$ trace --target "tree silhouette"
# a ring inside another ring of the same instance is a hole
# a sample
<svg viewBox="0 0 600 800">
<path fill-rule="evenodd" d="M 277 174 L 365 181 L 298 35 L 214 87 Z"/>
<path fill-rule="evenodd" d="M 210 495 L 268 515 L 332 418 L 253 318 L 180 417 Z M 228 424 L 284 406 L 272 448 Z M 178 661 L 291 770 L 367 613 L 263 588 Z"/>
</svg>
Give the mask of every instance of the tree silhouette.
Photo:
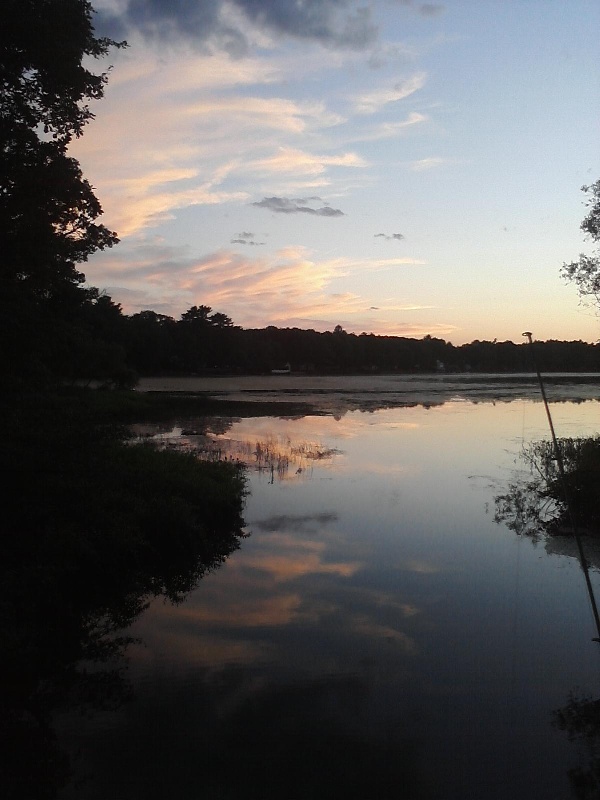
<svg viewBox="0 0 600 800">
<path fill-rule="evenodd" d="M 107 74 L 94 74 L 83 66 L 84 58 L 105 56 L 110 47 L 124 44 L 94 36 L 91 4 L 83 0 L 7 0 L 4 6 L 0 42 L 0 248 L 3 280 L 14 283 L 43 299 L 56 294 L 64 283 L 80 283 L 84 278 L 74 267 L 97 250 L 112 246 L 117 240 L 116 234 L 95 222 L 102 209 L 89 184 L 83 177 L 78 162 L 67 155 L 68 142 L 82 134 L 84 125 L 94 116 L 85 101 L 102 97 Z"/>
<path fill-rule="evenodd" d="M 110 247 L 118 241 L 116 234 L 95 221 L 103 211 L 88 181 L 84 179 L 78 161 L 68 155 L 68 143 L 82 134 L 85 124 L 94 116 L 86 102 L 103 96 L 107 73 L 94 74 L 84 65 L 89 57 L 104 57 L 112 46 L 121 47 L 125 44 L 94 36 L 91 5 L 85 0 L 5 0 L 0 31 L 0 305 L 6 354 L 10 357 L 9 367 L 32 360 L 50 370 L 59 367 L 60 359 L 54 359 L 52 351 L 65 351 L 64 340 L 47 341 L 67 321 L 84 301 L 97 299 L 79 287 L 85 277 L 76 267 L 94 252 Z"/>
<path fill-rule="evenodd" d="M 596 252 L 591 256 L 580 254 L 579 260 L 563 265 L 561 272 L 566 279 L 574 281 L 582 298 L 591 298 L 600 310 L 600 249 L 596 247 Z M 582 222 L 580 227 L 586 234 L 589 239 L 597 245 L 600 244 L 600 179 L 593 184 L 581 188 L 588 196 L 586 204 L 589 208 L 589 212 Z"/>
<path fill-rule="evenodd" d="M 209 323 L 209 316 L 212 311 L 211 307 L 204 305 L 197 306 L 195 305 L 182 314 L 181 317 L 182 322 L 199 325 L 197 324 L 208 325 Z"/>
</svg>

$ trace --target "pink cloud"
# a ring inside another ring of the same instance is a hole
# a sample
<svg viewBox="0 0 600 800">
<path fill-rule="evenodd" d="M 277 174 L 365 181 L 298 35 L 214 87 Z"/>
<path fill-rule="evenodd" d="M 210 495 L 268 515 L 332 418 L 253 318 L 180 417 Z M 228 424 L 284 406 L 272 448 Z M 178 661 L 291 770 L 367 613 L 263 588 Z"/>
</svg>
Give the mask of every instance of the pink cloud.
<svg viewBox="0 0 600 800">
<path fill-rule="evenodd" d="M 393 273 L 398 269 L 423 268 L 424 262 L 409 258 L 360 260 L 341 258 L 317 259 L 303 247 L 287 247 L 275 253 L 253 257 L 227 249 L 216 251 L 199 258 L 192 257 L 187 248 L 173 248 L 156 241 L 126 245 L 99 255 L 91 260 L 87 271 L 89 282 L 102 288 L 109 287 L 112 295 L 130 314 L 148 307 L 176 317 L 192 305 L 202 303 L 228 314 L 236 323 L 246 327 L 261 327 L 271 324 L 283 327 L 292 326 L 330 331 L 338 323 L 350 332 L 373 332 L 391 335 L 419 336 L 424 334 L 447 335 L 455 329 L 450 325 L 423 321 L 420 316 L 432 306 L 370 296 L 367 292 L 338 291 L 333 288 L 337 279 L 379 272 Z"/>
</svg>

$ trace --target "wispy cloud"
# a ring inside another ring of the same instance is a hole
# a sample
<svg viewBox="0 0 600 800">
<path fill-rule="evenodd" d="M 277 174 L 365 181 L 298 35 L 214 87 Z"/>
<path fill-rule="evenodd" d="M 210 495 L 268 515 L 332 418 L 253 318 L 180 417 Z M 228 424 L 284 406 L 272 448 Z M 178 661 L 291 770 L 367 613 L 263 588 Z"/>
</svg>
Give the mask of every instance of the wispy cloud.
<svg viewBox="0 0 600 800">
<path fill-rule="evenodd" d="M 327 111 L 322 103 L 302 103 L 279 97 L 266 98 L 245 96 L 237 96 L 222 98 L 211 95 L 201 99 L 187 102 L 181 113 L 199 121 L 210 122 L 214 133 L 224 132 L 227 125 L 235 124 L 238 130 L 250 130 L 259 127 L 272 131 L 279 131 L 291 134 L 302 134 L 310 128 L 327 128 L 339 124 L 344 120 L 341 116 Z"/>
<path fill-rule="evenodd" d="M 365 270 L 389 270 L 397 267 L 418 266 L 424 266 L 428 263 L 421 259 L 417 259 L 410 257 L 400 257 L 402 258 L 379 259 L 353 260 L 345 259 L 345 263 L 348 268 L 354 267 L 358 269 L 363 265 Z"/>
<path fill-rule="evenodd" d="M 411 162 L 410 167 L 414 171 L 427 171 L 431 169 L 434 169 L 446 163 L 446 159 L 439 157 L 428 157 L 423 159 L 422 159 Z"/>
<path fill-rule="evenodd" d="M 285 178 L 285 184 L 276 186 L 279 193 L 297 192 L 330 184 L 335 170 L 363 168 L 369 165 L 358 153 L 345 151 L 313 152 L 310 146 L 297 147 L 299 136 L 306 144 L 344 120 L 339 114 L 329 111 L 322 101 L 299 101 L 277 96 L 258 97 L 259 89 L 283 81 L 292 67 L 282 58 L 278 63 L 254 58 L 238 62 L 221 56 L 184 55 L 175 62 L 160 63 L 147 54 L 138 62 L 122 61 L 115 73 L 119 79 L 110 85 L 95 120 L 84 137 L 73 142 L 71 151 L 100 195 L 105 213 L 104 222 L 123 238 L 173 218 L 177 210 L 193 206 L 247 201 L 258 190 L 269 191 L 269 175 Z M 311 210 L 305 212 L 333 216 L 332 211 Z M 254 85 L 256 93 L 248 94 Z"/>
<path fill-rule="evenodd" d="M 397 270 L 423 269 L 423 261 L 409 258 L 375 259 L 319 259 L 302 247 L 286 247 L 274 253 L 253 257 L 231 250 L 220 250 L 195 259 L 186 248 L 173 248 L 159 241 L 150 240 L 145 243 L 129 244 L 96 255 L 90 262 L 89 278 L 93 285 L 109 289 L 115 300 L 122 303 L 127 314 L 149 308 L 176 317 L 189 307 L 200 302 L 228 314 L 236 323 L 246 327 L 262 327 L 269 325 L 311 327 L 321 330 L 331 330 L 338 322 L 348 330 L 359 333 L 363 331 L 402 335 L 445 334 L 449 332 L 448 326 L 437 327 L 426 322 L 407 322 L 406 315 L 418 317 L 432 307 L 427 304 L 372 296 L 368 290 L 361 294 L 333 289 L 339 279 L 352 276 L 361 278 L 375 272 L 390 272 L 390 281 Z M 250 232 L 245 231 L 245 241 L 252 241 Z"/>
<path fill-rule="evenodd" d="M 416 112 L 411 112 L 406 119 L 394 122 L 383 122 L 366 130 L 359 132 L 353 137 L 352 141 L 357 142 L 363 142 L 374 141 L 396 137 L 402 135 L 415 126 L 425 123 L 429 119 L 426 115 Z"/>
<path fill-rule="evenodd" d="M 316 208 L 306 204 L 311 203 L 313 204 L 322 202 L 320 198 L 314 197 L 293 199 L 280 197 L 265 197 L 262 201 L 254 202 L 251 205 L 269 210 L 276 213 L 289 214 L 306 214 L 327 217 L 337 217 L 344 216 L 344 212 L 339 209 L 335 209 L 327 205 L 323 205 Z"/>
<path fill-rule="evenodd" d="M 406 98 L 415 93 L 425 85 L 427 76 L 425 72 L 420 72 L 412 75 L 399 81 L 390 88 L 384 88 L 376 89 L 370 92 L 364 93 L 354 98 L 354 109 L 357 114 L 373 114 L 388 104 L 396 102 Z"/>
<path fill-rule="evenodd" d="M 368 65 L 373 69 L 377 70 L 386 67 L 392 63 L 403 63 L 414 62 L 418 56 L 418 48 L 407 43 L 378 41 L 371 49 L 368 61 Z"/>
<path fill-rule="evenodd" d="M 324 173 L 328 167 L 367 167 L 367 162 L 356 153 L 346 153 L 327 155 L 319 155 L 288 147 L 280 147 L 276 155 L 250 163 L 249 168 L 260 172 L 277 173 L 287 172 L 296 175 L 300 174 L 307 175 L 318 175 Z"/>
</svg>

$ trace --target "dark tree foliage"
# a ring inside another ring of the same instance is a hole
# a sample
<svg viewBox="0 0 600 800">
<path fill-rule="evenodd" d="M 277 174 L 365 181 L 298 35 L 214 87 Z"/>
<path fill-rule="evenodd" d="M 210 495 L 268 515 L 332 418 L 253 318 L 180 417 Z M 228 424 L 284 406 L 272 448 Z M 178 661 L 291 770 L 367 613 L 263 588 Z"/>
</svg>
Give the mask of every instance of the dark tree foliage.
<svg viewBox="0 0 600 800">
<path fill-rule="evenodd" d="M 579 260 L 564 265 L 561 270 L 563 277 L 574 282 L 582 299 L 590 298 L 600 309 L 600 249 L 596 248 L 596 252 L 590 256 L 580 253 Z M 581 188 L 588 195 L 586 204 L 590 210 L 582 222 L 580 227 L 585 233 L 587 238 L 596 244 L 600 244 L 600 179 L 593 184 Z"/>
<path fill-rule="evenodd" d="M 65 282 L 80 283 L 84 278 L 74 267 L 97 250 L 112 246 L 117 240 L 116 234 L 94 222 L 103 211 L 89 184 L 83 177 L 78 162 L 67 155 L 68 142 L 82 134 L 84 126 L 94 116 L 85 101 L 102 98 L 107 73 L 95 74 L 82 65 L 86 57 L 104 57 L 111 46 L 123 46 L 108 39 L 95 37 L 92 22 L 92 6 L 85 0 L 5 0 L 0 38 L 0 245 L 3 281 L 25 283 L 30 292 L 41 297 L 53 296 Z"/>
<path fill-rule="evenodd" d="M 160 314 L 150 310 L 146 310 L 126 318 L 126 344 L 129 363 L 135 366 L 136 371 L 141 374 L 159 374 L 171 371 L 176 371 L 179 365 L 176 356 L 176 350 L 174 339 L 176 328 L 175 320 L 168 316 Z"/>
<path fill-rule="evenodd" d="M 2 94 L 1 106 L 3 116 L 7 112 L 12 127 L 21 130 L 36 130 L 40 128 L 64 145 L 74 136 L 80 136 L 84 126 L 94 115 L 82 101 L 102 98 L 106 74 L 94 74 L 83 66 L 83 57 L 90 56 L 97 58 L 106 55 L 110 47 L 118 44 L 109 39 L 95 37 L 92 22 L 93 8 L 87 0 L 4 0 L 0 47 Z"/>
<path fill-rule="evenodd" d="M 208 306 L 202 305 L 198 306 L 194 305 L 181 315 L 182 322 L 198 325 L 209 325 L 209 315 L 211 314 L 212 308 Z"/>
<path fill-rule="evenodd" d="M 124 346 L 130 368 L 143 375 L 164 374 L 266 373 L 290 363 L 294 372 L 323 374 L 426 373 L 436 372 L 519 373 L 532 371 L 531 353 L 527 344 L 508 341 L 476 341 L 458 346 L 437 337 L 412 338 L 349 333 L 340 326 L 327 332 L 270 326 L 260 329 L 243 329 L 235 325 L 229 317 L 206 306 L 192 306 L 178 320 L 147 310 L 123 319 Z M 536 343 L 536 355 L 540 368 L 545 372 L 600 372 L 600 345 L 577 341 L 566 342 L 550 340 Z"/>
<path fill-rule="evenodd" d="M 100 204 L 87 181 L 83 178 L 78 162 L 66 154 L 64 146 L 57 141 L 39 141 L 33 132 L 18 131 L 17 136 L 0 129 L 1 145 L 0 151 L 2 182 L 0 197 L 0 241 L 3 283 L 17 287 L 34 298 L 45 300 L 62 294 L 65 284 L 79 284 L 85 278 L 75 265 L 83 262 L 95 251 L 110 247 L 118 241 L 116 234 L 94 221 L 102 212 Z"/>
<path fill-rule="evenodd" d="M 107 73 L 95 74 L 84 65 L 89 59 L 105 56 L 110 47 L 125 45 L 94 36 L 91 5 L 85 0 L 4 0 L 0 32 L 0 301 L 3 318 L 2 337 L 10 362 L 8 367 L 19 372 L 24 363 L 37 362 L 37 373 L 65 368 L 47 350 L 53 333 L 71 324 L 85 302 L 94 304 L 98 296 L 80 288 L 85 276 L 76 267 L 93 253 L 117 243 L 117 235 L 96 221 L 103 211 L 77 161 L 68 155 L 68 143 L 82 134 L 85 124 L 94 116 L 86 102 L 102 97 Z M 64 345 L 60 335 L 52 348 L 59 351 Z"/>
</svg>

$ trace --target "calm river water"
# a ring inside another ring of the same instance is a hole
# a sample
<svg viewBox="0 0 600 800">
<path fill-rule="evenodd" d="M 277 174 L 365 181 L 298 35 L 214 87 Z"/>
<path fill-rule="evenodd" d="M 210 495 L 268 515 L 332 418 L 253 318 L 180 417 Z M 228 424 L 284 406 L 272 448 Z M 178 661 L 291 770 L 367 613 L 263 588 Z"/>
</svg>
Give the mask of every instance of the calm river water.
<svg viewBox="0 0 600 800">
<path fill-rule="evenodd" d="M 105 799 L 320 798 L 552 799 L 574 797 L 568 771 L 588 771 L 594 754 L 584 740 L 573 741 L 553 723 L 572 697 L 600 698 L 600 649 L 579 562 L 557 545 L 522 537 L 494 521 L 495 498 L 524 467 L 518 456 L 524 443 L 549 437 L 543 404 L 529 400 L 473 403 L 459 398 L 434 407 L 414 406 L 287 419 L 258 417 L 221 422 L 220 433 L 204 435 L 197 420 L 185 420 L 154 432 L 161 441 L 248 463 L 247 538 L 219 569 L 203 578 L 181 606 L 155 599 L 128 633 L 137 639 L 126 651 L 132 698 L 118 708 L 84 717 L 66 712 L 56 719 L 61 741 L 73 757 L 78 780 L 61 797 Z M 599 401 L 552 403 L 558 436 L 594 435 L 599 429 Z M 591 582 L 600 591 L 600 577 L 594 568 Z"/>
</svg>

